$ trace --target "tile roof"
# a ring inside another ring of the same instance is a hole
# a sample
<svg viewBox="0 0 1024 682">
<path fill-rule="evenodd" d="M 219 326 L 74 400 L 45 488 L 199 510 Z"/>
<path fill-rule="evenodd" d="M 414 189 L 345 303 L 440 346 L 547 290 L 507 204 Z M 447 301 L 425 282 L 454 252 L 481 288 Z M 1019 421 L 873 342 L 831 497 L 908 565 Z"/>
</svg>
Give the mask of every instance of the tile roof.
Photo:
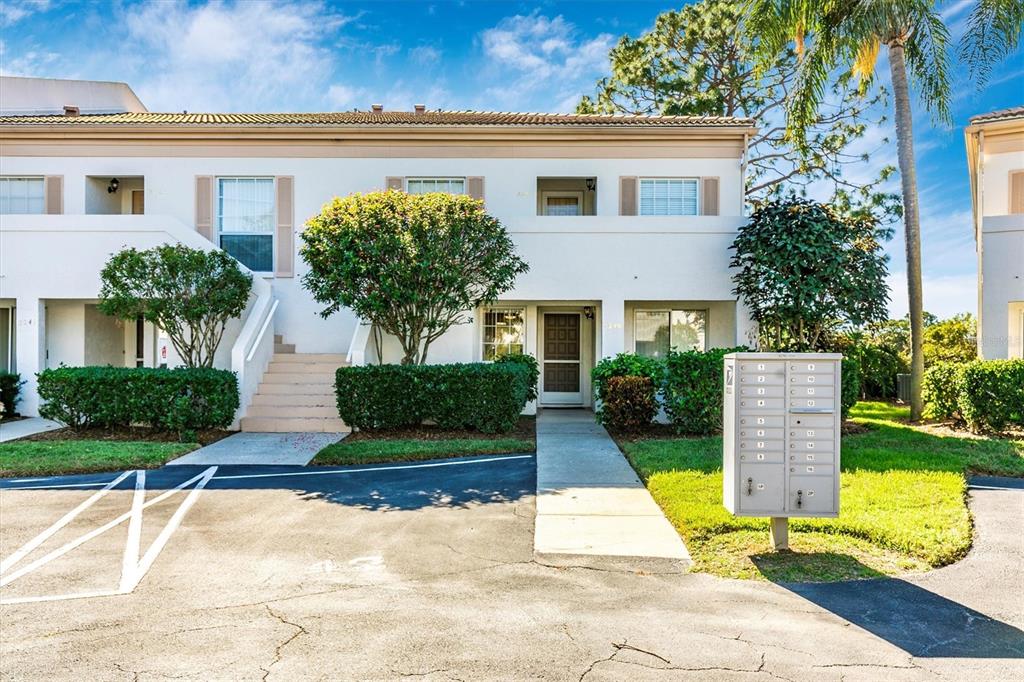
<svg viewBox="0 0 1024 682">
<path fill-rule="evenodd" d="M 1024 118 L 1024 106 L 1018 106 L 975 116 L 970 119 L 970 123 L 974 124 L 1021 118 Z"/>
<path fill-rule="evenodd" d="M 43 116 L 0 116 L 0 124 L 101 125 L 110 125 L 283 126 L 456 126 L 549 126 L 595 127 L 600 126 L 623 127 L 708 127 L 753 126 L 753 119 L 715 116 L 651 116 L 560 114 L 470 111 L 427 111 L 420 114 L 402 111 L 384 112 L 352 111 L 319 113 L 153 113 L 85 114 L 78 116 L 51 115 Z"/>
</svg>

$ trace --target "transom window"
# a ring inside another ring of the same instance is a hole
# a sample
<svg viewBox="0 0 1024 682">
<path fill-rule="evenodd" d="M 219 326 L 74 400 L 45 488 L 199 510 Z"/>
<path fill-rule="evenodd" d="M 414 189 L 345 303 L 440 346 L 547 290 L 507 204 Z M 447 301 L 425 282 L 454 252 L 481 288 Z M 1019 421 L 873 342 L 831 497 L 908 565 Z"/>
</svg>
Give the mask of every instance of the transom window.
<svg viewBox="0 0 1024 682">
<path fill-rule="evenodd" d="M 688 215 L 698 215 L 698 179 L 672 178 L 640 178 L 640 189 L 639 214 L 655 216 Z"/>
<path fill-rule="evenodd" d="M 525 329 L 525 312 L 523 308 L 508 307 L 504 308 L 486 308 L 483 315 L 483 360 L 490 361 L 507 354 L 516 354 L 524 352 Z"/>
<path fill-rule="evenodd" d="M 217 223 L 221 248 L 251 270 L 258 272 L 273 272 L 274 196 L 274 178 L 240 177 L 218 178 L 217 213 Z"/>
<path fill-rule="evenodd" d="M 682 351 L 706 349 L 706 333 L 707 311 L 699 310 L 636 310 L 634 317 L 634 346 L 636 354 L 654 358 L 664 358 L 670 350 Z"/>
<path fill-rule="evenodd" d="M 421 194 L 438 192 L 452 194 L 465 194 L 465 178 L 409 178 L 406 182 L 406 189 L 409 194 Z"/>
<path fill-rule="evenodd" d="M 44 214 L 44 178 L 24 177 L 0 177 L 0 214 Z"/>
</svg>

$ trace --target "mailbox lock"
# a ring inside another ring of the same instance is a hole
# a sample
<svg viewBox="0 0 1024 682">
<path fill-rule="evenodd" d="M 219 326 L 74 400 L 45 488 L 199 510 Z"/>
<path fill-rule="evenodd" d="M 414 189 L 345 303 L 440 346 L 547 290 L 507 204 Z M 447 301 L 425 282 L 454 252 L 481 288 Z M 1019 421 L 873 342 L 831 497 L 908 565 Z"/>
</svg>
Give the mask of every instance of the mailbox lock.
<svg viewBox="0 0 1024 682">
<path fill-rule="evenodd" d="M 802 506 L 802 501 L 803 491 L 798 489 L 797 494 L 797 508 L 801 508 Z"/>
<path fill-rule="evenodd" d="M 751 497 L 753 490 L 753 479 L 748 477 L 747 482 L 747 495 Z"/>
</svg>

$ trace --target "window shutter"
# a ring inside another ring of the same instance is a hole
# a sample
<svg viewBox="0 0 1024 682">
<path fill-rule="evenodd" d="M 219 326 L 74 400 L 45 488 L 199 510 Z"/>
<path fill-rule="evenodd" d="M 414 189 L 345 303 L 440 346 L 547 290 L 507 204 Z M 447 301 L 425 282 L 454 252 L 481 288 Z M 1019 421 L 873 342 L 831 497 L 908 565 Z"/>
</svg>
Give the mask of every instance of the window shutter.
<svg viewBox="0 0 1024 682">
<path fill-rule="evenodd" d="M 214 241 L 213 223 L 214 219 L 214 176 L 196 176 L 195 203 L 195 224 L 196 230 L 210 241 Z"/>
<path fill-rule="evenodd" d="M 484 199 L 484 177 L 476 176 L 466 178 L 466 192 L 471 198 L 483 201 Z"/>
<path fill-rule="evenodd" d="M 44 176 L 44 209 L 46 214 L 63 214 L 63 175 Z"/>
<path fill-rule="evenodd" d="M 1010 187 L 1009 214 L 1024 214 L 1024 170 L 1019 170 L 1010 172 Z"/>
<path fill-rule="evenodd" d="M 387 176 L 386 179 L 386 189 L 391 190 L 397 190 L 401 191 L 404 190 L 404 177 L 394 176 Z"/>
<path fill-rule="evenodd" d="M 703 177 L 701 180 L 701 215 L 719 215 L 719 191 L 720 183 L 718 177 Z"/>
<path fill-rule="evenodd" d="M 294 178 L 290 176 L 277 176 L 275 180 L 275 194 L 277 214 L 276 241 L 275 276 L 280 277 L 294 277 Z"/>
<path fill-rule="evenodd" d="M 638 178 L 634 176 L 620 176 L 619 214 L 634 216 L 638 214 L 637 206 L 638 200 Z"/>
</svg>

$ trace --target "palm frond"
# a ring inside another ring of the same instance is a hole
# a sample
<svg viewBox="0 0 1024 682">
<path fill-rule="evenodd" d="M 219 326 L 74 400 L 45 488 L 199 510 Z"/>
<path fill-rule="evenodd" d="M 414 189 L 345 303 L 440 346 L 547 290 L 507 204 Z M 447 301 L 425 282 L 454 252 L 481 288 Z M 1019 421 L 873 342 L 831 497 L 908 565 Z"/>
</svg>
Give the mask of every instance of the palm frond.
<svg viewBox="0 0 1024 682">
<path fill-rule="evenodd" d="M 938 120 L 947 124 L 952 122 L 950 109 L 949 55 L 948 50 L 949 34 L 944 22 L 938 14 L 928 8 L 915 18 L 913 35 L 906 43 L 906 60 L 910 71 L 919 88 L 919 98 L 931 114 Z"/>
<path fill-rule="evenodd" d="M 1019 43 L 1022 25 L 1024 25 L 1024 0 L 979 0 L 968 17 L 966 30 L 959 43 L 958 56 L 969 68 L 972 76 L 980 87 L 987 81 L 994 63 L 1016 50 Z"/>
</svg>

